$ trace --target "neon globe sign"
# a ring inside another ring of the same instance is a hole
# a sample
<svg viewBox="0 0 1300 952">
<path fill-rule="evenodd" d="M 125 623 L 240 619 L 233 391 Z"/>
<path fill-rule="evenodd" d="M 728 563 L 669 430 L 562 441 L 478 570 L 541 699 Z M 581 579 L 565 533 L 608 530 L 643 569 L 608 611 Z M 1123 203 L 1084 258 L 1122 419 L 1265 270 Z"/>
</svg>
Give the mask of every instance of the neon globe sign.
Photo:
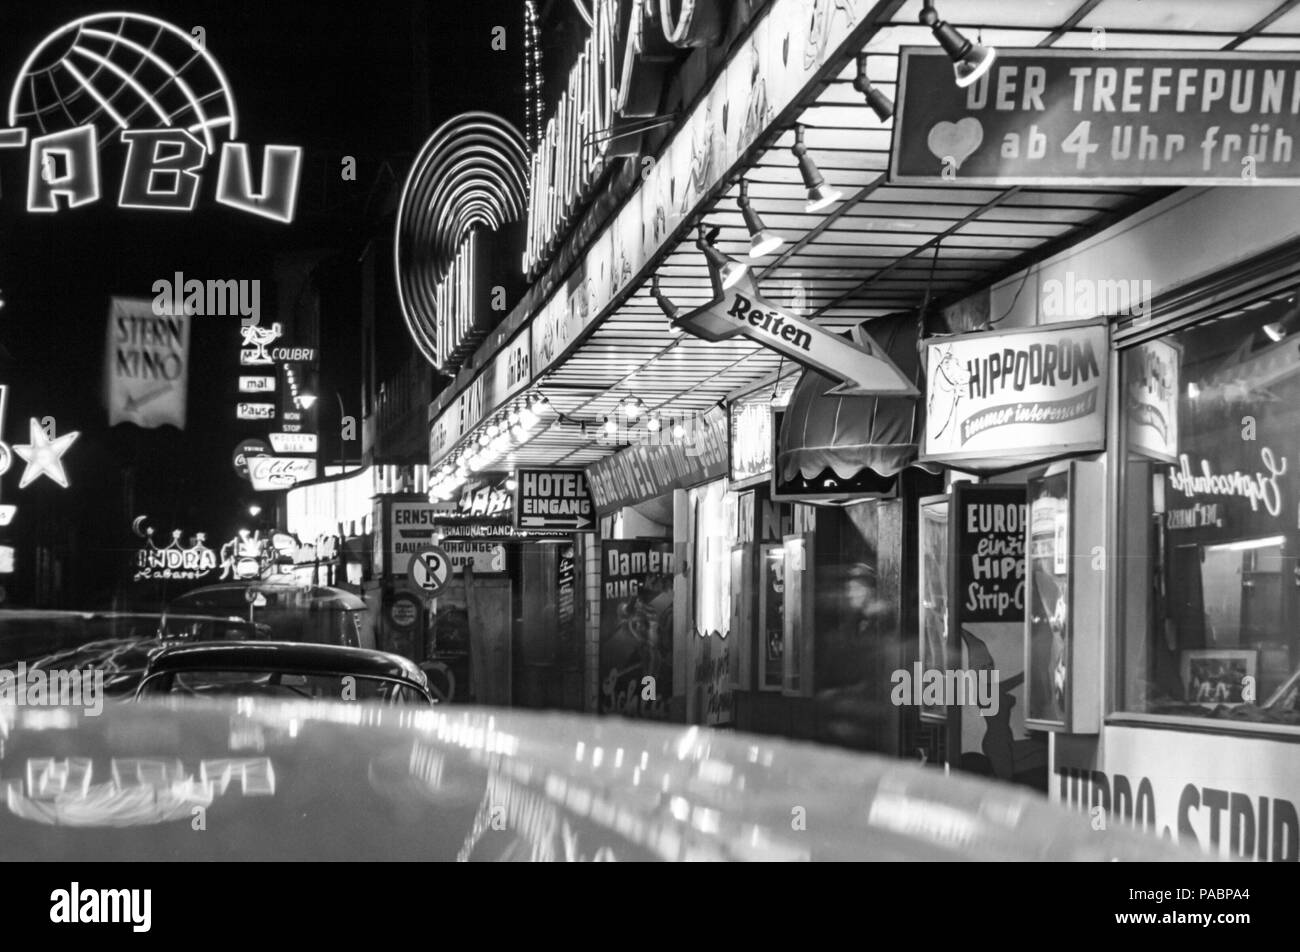
<svg viewBox="0 0 1300 952">
<path fill-rule="evenodd" d="M 7 128 L 0 129 L 0 151 L 28 148 L 26 200 L 30 212 L 51 213 L 97 202 L 102 196 L 99 152 L 112 141 L 125 149 L 123 172 L 116 192 L 119 208 L 190 212 L 195 207 L 206 167 L 216 156 L 216 202 L 283 223 L 294 218 L 302 154 L 299 146 L 267 145 L 262 150 L 260 173 L 255 180 L 249 146 L 235 140 L 239 119 L 225 74 L 198 38 L 161 19 L 138 14 L 115 12 L 87 16 L 68 23 L 42 40 L 23 63 L 8 100 Z"/>
</svg>

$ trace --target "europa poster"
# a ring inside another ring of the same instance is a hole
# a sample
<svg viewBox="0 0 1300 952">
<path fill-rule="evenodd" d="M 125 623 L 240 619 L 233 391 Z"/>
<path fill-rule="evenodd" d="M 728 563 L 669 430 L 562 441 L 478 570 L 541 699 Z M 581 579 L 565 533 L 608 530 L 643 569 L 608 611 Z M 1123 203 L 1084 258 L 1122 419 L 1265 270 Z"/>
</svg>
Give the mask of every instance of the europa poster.
<svg viewBox="0 0 1300 952">
<path fill-rule="evenodd" d="M 672 544 L 665 540 L 603 540 L 601 556 L 601 608 L 599 666 L 600 686 L 599 712 L 616 713 L 634 717 L 667 718 L 672 679 L 673 559 Z"/>
</svg>

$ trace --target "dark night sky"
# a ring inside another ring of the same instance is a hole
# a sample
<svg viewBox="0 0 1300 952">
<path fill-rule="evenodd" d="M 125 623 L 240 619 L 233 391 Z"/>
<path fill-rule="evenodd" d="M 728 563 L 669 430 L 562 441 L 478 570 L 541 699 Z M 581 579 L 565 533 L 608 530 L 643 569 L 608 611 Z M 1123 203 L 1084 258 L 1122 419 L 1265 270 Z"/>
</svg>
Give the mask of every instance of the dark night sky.
<svg viewBox="0 0 1300 952">
<path fill-rule="evenodd" d="M 215 549 L 240 523 L 249 485 L 236 477 L 230 463 L 233 446 L 244 435 L 265 435 L 234 421 L 238 319 L 195 317 L 187 430 L 141 430 L 126 424 L 109 431 L 101 397 L 104 333 L 110 295 L 150 296 L 152 282 L 180 270 L 188 277 L 261 279 L 264 311 L 275 304 L 268 288 L 276 255 L 322 249 L 337 266 L 321 308 L 325 342 L 357 326 L 356 257 L 376 222 L 366 217 L 366 200 L 386 159 L 403 178 L 411 156 L 439 121 L 468 108 L 493 110 L 522 126 L 523 21 L 521 0 L 481 0 L 456 6 L 424 0 L 429 15 L 430 125 L 419 129 L 414 119 L 413 0 L 336 3 L 219 1 L 182 3 L 135 2 L 126 8 L 168 20 L 186 31 L 199 24 L 228 78 L 239 112 L 239 141 L 248 142 L 258 158 L 262 144 L 301 145 L 305 151 L 297 221 L 286 226 L 218 205 L 212 198 L 217 162 L 209 160 L 195 213 L 181 214 L 117 209 L 115 202 L 122 148 L 113 142 L 102 151 L 104 196 L 96 205 L 46 216 L 27 213 L 23 199 L 27 151 L 0 152 L 0 342 L 13 360 L 0 368 L 11 389 L 4 439 L 26 443 L 26 417 L 54 415 L 59 431 L 81 430 L 81 438 L 64 459 L 72 486 L 64 491 L 45 478 L 19 493 L 20 459 L 3 479 L 0 500 L 20 505 L 9 538 L 18 545 L 20 564 L 37 522 L 76 526 L 67 607 L 103 604 L 134 546 L 124 514 L 122 470 L 133 462 L 137 470 L 136 511 L 149 514 L 158 532 L 205 530 Z M 81 15 L 124 8 L 122 3 L 6 4 L 0 16 L 0 88 L 6 97 L 26 55 L 45 35 Z M 344 154 L 357 157 L 357 181 L 342 182 L 338 171 Z M 507 51 L 491 50 L 491 28 L 499 24 L 507 29 Z"/>
</svg>

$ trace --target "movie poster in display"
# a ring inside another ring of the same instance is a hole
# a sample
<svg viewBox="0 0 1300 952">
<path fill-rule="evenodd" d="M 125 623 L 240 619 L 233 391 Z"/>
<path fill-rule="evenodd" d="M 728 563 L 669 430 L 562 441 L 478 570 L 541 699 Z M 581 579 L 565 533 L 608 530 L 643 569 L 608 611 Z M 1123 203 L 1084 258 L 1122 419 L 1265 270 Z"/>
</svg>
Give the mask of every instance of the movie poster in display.
<svg viewBox="0 0 1300 952">
<path fill-rule="evenodd" d="M 1026 726 L 1024 671 L 1026 571 L 1024 546 L 1027 503 L 1024 485 L 977 484 L 960 480 L 953 484 L 950 512 L 950 555 L 948 664 L 963 680 L 950 682 L 965 693 L 963 698 L 949 697 L 949 761 L 953 767 L 1013 782 L 1027 782 L 1046 767 L 1048 747 L 1041 735 L 1031 735 Z"/>
<path fill-rule="evenodd" d="M 673 564 L 672 542 L 639 539 L 635 540 L 606 540 L 601 543 L 601 609 L 599 662 L 599 713 L 617 713 L 632 717 L 666 719 L 672 686 Z"/>
</svg>

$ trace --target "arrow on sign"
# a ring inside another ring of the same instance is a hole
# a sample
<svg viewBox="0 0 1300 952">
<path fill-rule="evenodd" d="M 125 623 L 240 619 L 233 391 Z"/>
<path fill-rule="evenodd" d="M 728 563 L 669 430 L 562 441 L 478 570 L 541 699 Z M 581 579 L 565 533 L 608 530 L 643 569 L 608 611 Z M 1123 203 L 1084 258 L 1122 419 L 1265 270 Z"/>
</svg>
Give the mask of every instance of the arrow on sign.
<svg viewBox="0 0 1300 952">
<path fill-rule="evenodd" d="M 828 393 L 843 395 L 863 395 L 920 396 L 919 391 L 862 328 L 854 328 L 856 341 L 850 341 L 814 323 L 782 309 L 761 296 L 751 275 L 747 274 L 732 288 L 724 290 L 717 270 L 711 265 L 710 270 L 715 296 L 709 303 L 676 319 L 673 324 L 704 340 L 719 341 L 742 335 L 784 354 L 791 359 L 843 382 Z"/>
<path fill-rule="evenodd" d="M 519 528 L 548 528 L 552 527 L 565 528 L 584 529 L 593 525 L 593 520 L 588 516 L 577 514 L 578 515 L 553 517 L 541 516 L 520 516 Z"/>
<path fill-rule="evenodd" d="M 144 394 L 138 397 L 134 395 L 129 395 L 125 401 L 123 406 L 124 412 L 132 412 L 144 405 L 151 402 L 168 393 L 174 388 L 169 384 L 162 387 Z"/>
</svg>

